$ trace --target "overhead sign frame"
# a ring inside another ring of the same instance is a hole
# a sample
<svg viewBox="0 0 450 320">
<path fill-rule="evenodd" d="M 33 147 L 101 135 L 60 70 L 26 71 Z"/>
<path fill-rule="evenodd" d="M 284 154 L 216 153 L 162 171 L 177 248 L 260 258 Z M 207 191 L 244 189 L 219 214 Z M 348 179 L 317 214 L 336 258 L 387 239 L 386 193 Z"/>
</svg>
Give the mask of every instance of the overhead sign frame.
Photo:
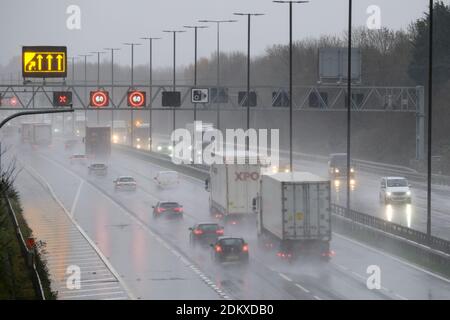
<svg viewBox="0 0 450 320">
<path fill-rule="evenodd" d="M 22 46 L 22 74 L 23 78 L 67 78 L 67 46 Z"/>
</svg>

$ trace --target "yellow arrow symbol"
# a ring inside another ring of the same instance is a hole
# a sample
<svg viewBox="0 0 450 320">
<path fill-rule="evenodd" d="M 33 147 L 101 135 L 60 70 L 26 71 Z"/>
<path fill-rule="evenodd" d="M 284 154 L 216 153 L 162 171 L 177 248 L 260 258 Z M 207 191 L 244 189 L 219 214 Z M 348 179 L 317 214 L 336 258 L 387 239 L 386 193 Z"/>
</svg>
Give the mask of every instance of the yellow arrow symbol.
<svg viewBox="0 0 450 320">
<path fill-rule="evenodd" d="M 58 63 L 58 71 L 61 70 L 62 70 L 62 59 L 63 59 L 62 55 L 58 55 L 57 57 Z"/>
<path fill-rule="evenodd" d="M 31 61 L 28 66 L 28 71 L 34 70 L 35 69 L 36 63 L 35 61 Z"/>
<path fill-rule="evenodd" d="M 42 55 L 38 55 L 37 57 L 38 61 L 38 70 L 42 70 L 42 61 L 43 57 Z"/>
<path fill-rule="evenodd" d="M 52 64 L 53 56 L 50 54 L 49 53 L 46 57 L 48 65 L 47 63 L 47 67 L 48 71 L 51 71 L 52 69 Z"/>
</svg>

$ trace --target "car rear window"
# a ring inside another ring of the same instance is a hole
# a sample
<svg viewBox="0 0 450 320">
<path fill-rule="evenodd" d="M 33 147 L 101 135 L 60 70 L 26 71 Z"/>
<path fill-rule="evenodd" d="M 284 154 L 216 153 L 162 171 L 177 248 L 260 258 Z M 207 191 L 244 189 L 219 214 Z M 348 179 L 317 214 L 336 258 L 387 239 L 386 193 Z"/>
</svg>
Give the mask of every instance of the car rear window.
<svg viewBox="0 0 450 320">
<path fill-rule="evenodd" d="M 228 239 L 223 239 L 219 242 L 223 245 L 228 246 L 232 246 L 243 245 L 243 240 L 238 238 L 226 238 Z"/>
<path fill-rule="evenodd" d="M 106 166 L 103 164 L 93 164 L 92 167 L 97 168 L 103 168 Z"/>
<path fill-rule="evenodd" d="M 164 208 L 172 208 L 179 207 L 179 204 L 175 202 L 164 202 L 166 203 L 161 203 L 160 206 Z"/>
<path fill-rule="evenodd" d="M 118 179 L 122 182 L 134 182 L 134 178 L 130 177 L 125 177 Z"/>
<path fill-rule="evenodd" d="M 214 231 L 218 229 L 219 229 L 219 225 L 215 224 L 202 224 L 198 225 L 198 227 L 199 228 L 206 231 Z"/>
<path fill-rule="evenodd" d="M 85 155 L 75 155 L 72 157 L 77 158 L 85 158 Z"/>
</svg>

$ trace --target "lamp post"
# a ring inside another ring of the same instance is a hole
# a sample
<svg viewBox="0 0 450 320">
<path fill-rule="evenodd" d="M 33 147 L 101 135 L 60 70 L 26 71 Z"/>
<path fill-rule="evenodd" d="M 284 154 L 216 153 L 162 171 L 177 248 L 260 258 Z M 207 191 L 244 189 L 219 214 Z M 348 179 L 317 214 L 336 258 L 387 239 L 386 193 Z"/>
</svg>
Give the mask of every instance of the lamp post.
<svg viewBox="0 0 450 320">
<path fill-rule="evenodd" d="M 233 23 L 238 21 L 236 20 L 200 20 L 197 22 L 206 23 L 215 23 L 217 27 L 217 53 L 216 51 L 217 56 L 216 60 L 217 66 L 217 79 L 216 83 L 217 89 L 217 93 L 216 100 L 219 93 L 220 79 L 220 25 L 223 23 Z M 220 109 L 218 103 L 217 106 L 217 129 L 220 130 Z"/>
<path fill-rule="evenodd" d="M 194 87 L 198 86 L 197 85 L 197 47 L 198 33 L 198 29 L 200 29 L 209 28 L 206 26 L 190 25 L 186 25 L 183 27 L 190 29 L 194 29 Z M 197 119 L 197 103 L 194 103 L 194 123 Z"/>
<path fill-rule="evenodd" d="M 173 35 L 173 92 L 177 91 L 176 90 L 176 34 L 185 32 L 187 31 L 181 30 L 163 30 L 163 32 L 168 33 L 172 33 Z M 173 109 L 173 131 L 175 130 L 176 126 L 176 117 L 175 106 Z M 173 142 L 172 141 L 172 151 L 174 147 Z"/>
<path fill-rule="evenodd" d="M 351 160 L 351 124 L 352 92 L 351 79 L 352 69 L 351 65 L 352 45 L 352 0 L 349 0 L 348 5 L 348 49 L 347 72 L 347 93 L 348 91 L 347 100 L 347 162 L 346 164 L 347 168 L 347 198 L 346 205 L 347 213 L 351 212 L 350 211 L 351 185 Z"/>
<path fill-rule="evenodd" d="M 298 4 L 307 3 L 310 1 L 274 1 L 272 2 L 284 4 L 289 4 L 289 167 L 290 172 L 293 172 L 293 100 L 293 61 L 292 63 L 293 58 L 293 54 L 292 31 L 292 10 L 293 4 Z"/>
<path fill-rule="evenodd" d="M 142 45 L 139 43 L 124 43 L 124 45 L 129 45 L 131 48 L 131 90 L 133 90 L 134 86 L 134 46 Z M 131 122 L 130 135 L 131 143 L 131 147 L 134 147 L 134 117 L 133 110 L 130 111 Z"/>
<path fill-rule="evenodd" d="M 247 44 L 247 101 L 246 99 L 247 105 L 247 120 L 246 129 L 248 130 L 250 126 L 250 59 L 251 37 L 251 17 L 254 16 L 261 16 L 265 14 L 257 13 L 234 13 L 234 15 L 243 16 L 247 16 L 247 31 L 248 35 Z M 246 151 L 249 151 L 249 135 L 247 135 L 246 138 Z"/>
<path fill-rule="evenodd" d="M 143 37 L 140 39 L 144 40 L 148 40 L 149 42 L 149 93 L 148 97 L 149 97 L 148 103 L 149 113 L 149 150 L 152 151 L 153 140 L 152 137 L 152 94 L 153 76 L 152 57 L 153 41 L 156 40 L 163 39 L 159 37 Z"/>
<path fill-rule="evenodd" d="M 99 89 L 100 85 L 100 55 L 106 53 L 102 51 L 94 51 L 89 53 L 93 54 L 97 54 L 97 89 Z M 97 108 L 97 124 L 99 124 L 99 111 Z"/>
<path fill-rule="evenodd" d="M 87 124 L 87 109 L 89 105 L 87 94 L 87 57 L 93 56 L 90 54 L 83 54 L 78 56 L 83 57 L 84 57 L 84 91 L 86 104 L 85 107 L 85 127 Z"/>
<path fill-rule="evenodd" d="M 114 135 L 114 122 L 113 124 L 114 118 L 114 51 L 118 51 L 121 49 L 119 48 L 104 48 L 104 50 L 109 50 L 111 53 L 111 100 L 113 107 L 112 105 L 111 112 L 111 135 Z"/>
</svg>

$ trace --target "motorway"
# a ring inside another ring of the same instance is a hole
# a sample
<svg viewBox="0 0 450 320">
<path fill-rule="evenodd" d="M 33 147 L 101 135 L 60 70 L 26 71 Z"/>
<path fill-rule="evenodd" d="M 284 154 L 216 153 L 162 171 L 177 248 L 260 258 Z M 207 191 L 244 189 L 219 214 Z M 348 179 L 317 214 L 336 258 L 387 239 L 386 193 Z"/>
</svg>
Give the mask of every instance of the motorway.
<svg viewBox="0 0 450 320">
<path fill-rule="evenodd" d="M 335 254 L 330 263 L 299 260 L 291 264 L 278 260 L 274 253 L 259 249 L 256 243 L 256 229 L 252 226 L 235 228 L 226 227 L 226 234 L 243 235 L 250 245 L 250 263 L 247 267 L 231 266 L 218 266 L 211 262 L 209 248 L 190 248 L 188 238 L 188 228 L 197 221 L 209 221 L 208 194 L 204 189 L 204 182 L 182 175 L 180 185 L 173 189 L 163 190 L 156 187 L 152 179 L 155 173 L 163 169 L 147 161 L 114 151 L 109 163 L 108 173 L 106 177 L 89 176 L 85 165 L 70 165 L 68 158 L 73 151 L 66 152 L 61 142 L 55 142 L 51 147 L 35 148 L 10 142 L 17 147 L 10 149 L 21 162 L 25 172 L 34 172 L 53 189 L 53 199 L 41 204 L 41 211 L 58 211 L 53 214 L 70 215 L 86 236 L 99 251 L 112 272 L 116 274 L 130 299 L 363 299 L 450 299 L 450 281 L 399 259 L 334 233 L 331 246 Z M 185 206 L 185 218 L 179 221 L 163 220 L 153 221 L 150 207 L 159 200 L 175 200 Z M 139 186 L 135 192 L 114 192 L 112 180 L 119 175 L 134 175 Z M 379 266 L 381 271 L 381 289 L 369 290 L 366 285 L 368 275 L 366 271 L 369 265 Z M 16 183 L 23 201 L 29 204 L 30 185 L 26 179 L 18 178 Z M 48 189 L 36 187 L 34 192 L 40 192 L 48 198 Z M 68 254 L 77 249 L 77 244 L 65 248 Z M 55 210 L 55 199 L 66 210 Z M 55 224 L 54 231 L 64 238 L 64 233 L 58 230 L 59 226 Z M 364 192 L 363 188 L 358 185 L 354 192 Z M 41 239 L 38 227 L 34 236 Z M 412 211 L 413 216 L 416 212 L 414 201 Z M 81 143 L 78 147 L 83 151 Z"/>
<path fill-rule="evenodd" d="M 385 205 L 379 202 L 379 197 L 380 185 L 382 174 L 377 174 L 361 171 L 356 171 L 356 183 L 353 189 L 350 197 L 351 201 L 351 209 L 357 211 L 367 214 L 417 230 L 424 232 L 427 230 L 427 201 L 426 184 L 421 182 L 410 181 L 412 194 L 412 204 L 408 205 Z M 450 240 L 450 186 L 446 186 L 432 185 L 432 235 L 445 239 Z M 328 177 L 328 166 L 326 162 L 300 160 L 294 158 L 294 169 L 297 171 L 304 171 L 311 172 L 320 176 Z M 333 182 L 332 202 L 342 206 L 346 206 L 346 180 L 341 180 L 337 186 Z M 287 152 L 283 150 L 280 153 L 280 163 L 288 164 Z M 167 136 L 155 134 L 158 140 L 156 143 L 168 143 Z M 383 176 L 392 176 L 392 173 L 387 173 Z"/>
</svg>

